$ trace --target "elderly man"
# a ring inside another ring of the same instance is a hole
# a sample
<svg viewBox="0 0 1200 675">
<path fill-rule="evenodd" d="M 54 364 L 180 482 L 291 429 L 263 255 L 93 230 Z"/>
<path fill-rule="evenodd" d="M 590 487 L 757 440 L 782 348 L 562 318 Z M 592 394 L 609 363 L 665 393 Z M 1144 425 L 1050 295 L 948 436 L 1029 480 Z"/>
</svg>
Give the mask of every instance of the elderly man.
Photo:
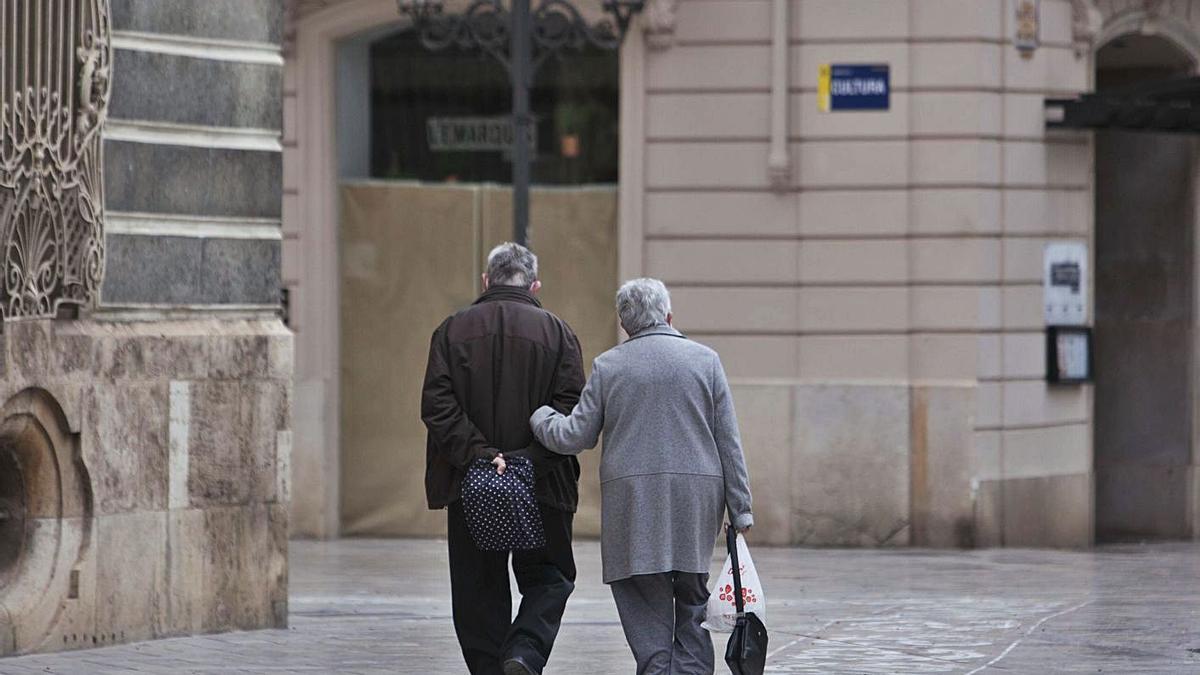
<svg viewBox="0 0 1200 675">
<path fill-rule="evenodd" d="M 610 585 L 626 636 L 635 657 L 639 674 L 711 674 L 715 668 L 712 641 L 701 626 L 708 597 L 707 573 L 724 511 L 735 528 L 744 531 L 753 525 L 748 478 L 731 395 L 719 357 L 713 350 L 691 341 L 671 326 L 673 318 L 667 288 L 657 279 L 637 279 L 623 284 L 616 296 L 617 312 L 629 339 L 595 359 L 592 374 L 574 411 L 567 415 L 551 407 L 540 407 L 529 420 L 538 439 L 551 451 L 572 455 L 596 445 L 602 430 L 605 440 L 601 464 L 603 580 Z"/>
<path fill-rule="evenodd" d="M 422 399 L 422 417 L 428 429 L 426 485 L 430 509 L 448 508 L 448 542 L 454 625 L 467 666 L 474 675 L 523 675 L 542 672 L 549 657 L 576 574 L 571 542 L 573 514 L 578 501 L 578 461 L 551 453 L 535 442 L 527 422 L 530 412 L 543 405 L 568 413 L 578 400 L 584 379 L 579 341 L 565 322 L 542 308 L 536 296 L 540 288 L 536 256 L 523 246 L 506 242 L 490 252 L 483 280 L 484 291 L 474 304 L 446 319 L 433 333 Z M 471 463 L 480 458 L 489 459 L 502 472 L 505 458 L 524 455 L 534 461 L 535 485 L 547 543 L 543 549 L 513 552 L 512 567 L 522 598 L 516 619 L 512 618 L 507 552 L 480 551 L 469 533 L 461 498 L 462 481 Z"/>
</svg>

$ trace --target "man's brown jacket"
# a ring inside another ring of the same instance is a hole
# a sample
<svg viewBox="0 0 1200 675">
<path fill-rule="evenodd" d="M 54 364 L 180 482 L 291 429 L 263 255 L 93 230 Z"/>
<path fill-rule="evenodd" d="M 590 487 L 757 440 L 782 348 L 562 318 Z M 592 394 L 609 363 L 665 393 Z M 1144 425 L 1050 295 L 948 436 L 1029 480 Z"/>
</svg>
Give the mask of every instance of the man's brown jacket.
<svg viewBox="0 0 1200 675">
<path fill-rule="evenodd" d="M 493 286 L 483 293 L 473 305 L 445 319 L 432 336 L 421 406 L 422 418 L 428 430 L 426 480 L 428 508 L 442 509 L 460 497 L 462 480 L 470 463 L 477 458 L 491 459 L 500 451 L 507 457 L 526 456 L 534 461 L 539 499 L 550 506 L 573 512 L 577 506 L 579 466 L 575 458 L 554 454 L 536 442 L 528 422 L 533 411 L 546 404 L 567 415 L 579 400 L 584 381 L 581 350 L 577 338 L 566 323 L 543 308 L 533 294 L 519 287 Z"/>
</svg>

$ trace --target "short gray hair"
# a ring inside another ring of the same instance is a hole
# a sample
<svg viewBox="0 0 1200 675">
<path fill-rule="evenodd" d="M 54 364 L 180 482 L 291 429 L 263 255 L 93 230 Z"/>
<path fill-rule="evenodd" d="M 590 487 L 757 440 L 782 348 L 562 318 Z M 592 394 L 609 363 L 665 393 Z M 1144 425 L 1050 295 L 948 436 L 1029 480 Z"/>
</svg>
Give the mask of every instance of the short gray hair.
<svg viewBox="0 0 1200 675">
<path fill-rule="evenodd" d="M 670 295 L 665 285 L 659 280 L 651 278 L 639 278 L 625 282 L 616 293 L 616 307 L 622 326 L 628 334 L 632 335 L 648 328 L 666 323 L 671 310 Z"/>
<path fill-rule="evenodd" d="M 513 242 L 506 242 L 495 247 L 488 255 L 486 273 L 488 277 L 489 285 L 528 287 L 538 279 L 538 257 L 525 247 Z"/>
</svg>

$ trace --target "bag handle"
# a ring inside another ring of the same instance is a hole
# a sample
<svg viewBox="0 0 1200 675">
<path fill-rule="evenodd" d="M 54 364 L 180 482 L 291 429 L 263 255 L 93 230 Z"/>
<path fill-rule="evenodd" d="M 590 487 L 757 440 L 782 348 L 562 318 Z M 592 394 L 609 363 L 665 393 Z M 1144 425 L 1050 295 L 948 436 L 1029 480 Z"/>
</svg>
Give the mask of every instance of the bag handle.
<svg viewBox="0 0 1200 675">
<path fill-rule="evenodd" d="M 741 577 L 737 549 L 737 533 L 734 527 L 731 525 L 727 527 L 727 544 L 732 566 L 731 570 L 734 582 L 735 605 L 738 616 L 742 615 L 745 611 Z"/>
</svg>

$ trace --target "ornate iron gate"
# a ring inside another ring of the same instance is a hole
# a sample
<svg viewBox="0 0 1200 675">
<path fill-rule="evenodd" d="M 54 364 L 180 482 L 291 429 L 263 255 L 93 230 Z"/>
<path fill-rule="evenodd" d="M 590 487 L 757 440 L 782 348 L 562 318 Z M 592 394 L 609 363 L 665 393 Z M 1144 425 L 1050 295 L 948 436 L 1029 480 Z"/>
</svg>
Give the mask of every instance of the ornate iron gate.
<svg viewBox="0 0 1200 675">
<path fill-rule="evenodd" d="M 111 78 L 110 14 L 108 0 L 0 0 L 0 253 L 3 263 L 3 281 L 0 285 L 0 313 L 6 318 L 54 316 L 61 306 L 89 306 L 97 300 L 104 269 L 104 203 L 101 131 L 106 118 Z"/>
</svg>

